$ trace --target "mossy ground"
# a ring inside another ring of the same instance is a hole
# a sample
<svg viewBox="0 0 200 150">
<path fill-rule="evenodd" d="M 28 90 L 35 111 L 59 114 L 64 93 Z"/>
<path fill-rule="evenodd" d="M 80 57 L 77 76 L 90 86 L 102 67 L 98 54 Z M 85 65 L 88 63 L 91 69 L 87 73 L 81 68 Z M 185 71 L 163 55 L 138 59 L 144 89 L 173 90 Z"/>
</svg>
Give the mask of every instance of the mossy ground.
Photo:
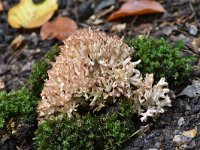
<svg viewBox="0 0 200 150">
<path fill-rule="evenodd" d="M 23 87 L 23 88 L 17 91 L 12 91 L 8 93 L 6 92 L 0 92 L 0 111 L 1 109 L 0 116 L 0 127 L 5 127 L 6 123 L 8 123 L 11 118 L 14 118 L 18 120 L 24 120 L 28 118 L 31 114 L 35 113 L 35 111 L 37 104 L 38 99 L 30 92 Z"/>
</svg>

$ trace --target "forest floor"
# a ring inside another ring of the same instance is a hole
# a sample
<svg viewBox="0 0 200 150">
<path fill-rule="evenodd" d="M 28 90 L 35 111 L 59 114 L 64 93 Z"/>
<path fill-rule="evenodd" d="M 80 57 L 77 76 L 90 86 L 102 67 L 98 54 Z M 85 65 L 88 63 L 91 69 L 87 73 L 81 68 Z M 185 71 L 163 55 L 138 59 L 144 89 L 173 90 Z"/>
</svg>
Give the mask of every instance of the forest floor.
<svg viewBox="0 0 200 150">
<path fill-rule="evenodd" d="M 200 52 L 198 48 L 200 45 L 200 32 L 198 32 L 200 28 L 200 1 L 196 0 L 157 0 L 166 9 L 166 13 L 162 14 L 151 14 L 139 16 L 134 16 L 119 20 L 115 22 L 106 22 L 104 16 L 100 19 L 104 21 L 100 24 L 96 24 L 89 18 L 95 11 L 97 15 L 104 10 L 103 4 L 110 2 L 110 6 L 114 5 L 116 8 L 120 6 L 120 2 L 113 0 L 102 0 L 102 3 L 98 3 L 94 0 L 60 0 L 60 7 L 53 18 L 55 18 L 60 15 L 67 16 L 75 20 L 79 28 L 83 28 L 90 27 L 94 29 L 99 29 L 111 35 L 116 34 L 120 36 L 133 36 L 142 34 L 145 35 L 150 35 L 158 38 L 163 37 L 173 43 L 181 39 L 185 42 L 185 47 L 182 52 L 199 56 Z M 193 149 L 198 150 L 200 149 L 200 98 L 197 90 L 197 94 L 190 97 L 182 95 L 177 96 L 173 101 L 172 107 L 170 108 L 155 121 L 151 120 L 141 125 L 137 135 L 128 141 L 124 143 L 121 149 L 128 150 L 154 149 L 171 150 Z M 25 29 L 14 29 L 9 26 L 7 22 L 7 14 L 9 9 L 19 1 L 17 0 L 2 0 L 4 8 L 0 15 L 0 82 L 4 85 L 0 90 L 4 90 L 9 91 L 13 89 L 19 89 L 23 86 L 27 85 L 27 81 L 29 77 L 33 63 L 40 60 L 43 55 L 55 44 L 62 44 L 62 42 L 55 40 L 41 40 L 40 33 L 40 29 L 33 29 L 29 30 Z M 16 138 L 10 137 L 0 138 L 0 149 L 10 150 L 11 149 L 32 149 L 32 144 L 24 144 L 21 138 L 19 143 Z M 200 74 L 200 63 L 195 64 L 194 69 L 187 85 L 191 85 L 194 79 L 198 81 L 198 77 Z M 11 43 L 17 36 L 22 36 L 23 40 L 19 47 L 15 48 Z M 183 88 L 174 91 L 177 95 L 186 87 L 181 87 Z M 125 28 L 117 28 L 117 25 L 125 25 Z M 197 87 L 200 92 L 200 83 Z M 192 136 L 183 136 L 186 134 L 190 134 Z M 91 5 L 97 6 L 91 9 Z"/>
</svg>

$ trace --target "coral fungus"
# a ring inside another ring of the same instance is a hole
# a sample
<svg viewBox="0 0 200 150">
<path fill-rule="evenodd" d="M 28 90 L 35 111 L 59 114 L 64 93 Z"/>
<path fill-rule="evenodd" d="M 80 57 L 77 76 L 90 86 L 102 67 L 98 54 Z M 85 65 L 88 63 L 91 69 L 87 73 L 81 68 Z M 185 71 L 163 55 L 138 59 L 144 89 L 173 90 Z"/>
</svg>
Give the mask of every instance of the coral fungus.
<svg viewBox="0 0 200 150">
<path fill-rule="evenodd" d="M 145 121 L 148 116 L 154 116 L 164 112 L 164 107 L 172 105 L 168 93 L 169 93 L 168 84 L 163 77 L 161 78 L 157 85 L 153 85 L 153 74 L 146 74 L 146 78 L 143 78 L 139 70 L 135 69 L 136 65 L 140 63 L 140 60 L 133 62 L 131 61 L 131 57 L 134 53 L 134 49 L 126 45 L 123 40 L 115 36 L 111 37 L 102 32 L 90 29 L 78 30 L 77 33 L 64 40 L 64 44 L 61 48 L 61 53 L 52 64 L 53 67 L 48 72 L 49 79 L 45 81 L 44 88 L 41 95 L 42 99 L 38 106 L 39 119 L 45 119 L 60 113 L 65 113 L 70 117 L 71 117 L 80 104 L 79 98 L 83 98 L 94 111 L 98 111 L 107 104 L 108 99 L 115 101 L 122 96 L 127 98 L 132 102 L 133 112 L 137 113 L 142 116 L 141 120 Z"/>
</svg>

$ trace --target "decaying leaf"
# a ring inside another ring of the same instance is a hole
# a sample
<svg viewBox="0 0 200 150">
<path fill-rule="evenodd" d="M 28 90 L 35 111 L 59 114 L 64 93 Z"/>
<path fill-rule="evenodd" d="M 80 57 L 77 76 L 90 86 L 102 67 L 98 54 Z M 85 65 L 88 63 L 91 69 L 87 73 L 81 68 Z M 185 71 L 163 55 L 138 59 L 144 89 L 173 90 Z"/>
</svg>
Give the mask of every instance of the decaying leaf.
<svg viewBox="0 0 200 150">
<path fill-rule="evenodd" d="M 9 10 L 8 15 L 8 21 L 10 25 L 14 28 L 18 28 L 22 27 L 27 28 L 34 28 L 39 27 L 45 23 L 52 17 L 54 13 L 58 8 L 57 0 L 46 0 L 43 2 L 39 4 L 34 4 L 32 0 L 20 0 L 20 3 L 15 6 Z"/>
<path fill-rule="evenodd" d="M 161 13 L 165 12 L 165 10 L 158 2 L 146 0 L 131 0 L 133 1 L 128 1 L 123 4 L 119 10 L 111 14 L 107 19 L 107 21 L 111 21 L 124 17 L 136 15 L 150 14 L 153 13 Z"/>
<path fill-rule="evenodd" d="M 42 40 L 49 39 L 47 38 L 51 39 L 56 38 L 60 40 L 62 40 L 69 36 L 72 33 L 77 30 L 78 26 L 77 28 L 76 22 L 71 19 L 67 17 L 57 17 L 56 20 L 52 21 L 53 22 L 48 22 L 42 26 L 40 33 L 41 37 Z"/>
</svg>

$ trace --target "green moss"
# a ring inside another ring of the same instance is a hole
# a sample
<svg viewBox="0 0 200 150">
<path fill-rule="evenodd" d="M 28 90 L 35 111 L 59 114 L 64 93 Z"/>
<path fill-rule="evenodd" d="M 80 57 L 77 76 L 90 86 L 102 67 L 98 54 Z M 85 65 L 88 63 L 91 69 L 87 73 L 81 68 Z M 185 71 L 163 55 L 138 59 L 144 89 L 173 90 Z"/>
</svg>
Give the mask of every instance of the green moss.
<svg viewBox="0 0 200 150">
<path fill-rule="evenodd" d="M 34 93 L 35 96 L 39 97 L 41 92 L 43 88 L 44 82 L 44 80 L 48 78 L 48 76 L 47 72 L 52 66 L 51 67 L 51 62 L 54 62 L 56 57 L 60 52 L 59 48 L 56 44 L 55 46 L 53 46 L 41 60 L 38 64 L 37 61 L 33 66 L 30 77 L 28 83 L 29 81 L 29 86 L 32 93 Z"/>
<path fill-rule="evenodd" d="M 66 116 L 45 121 L 40 124 L 38 129 L 36 132 L 36 136 L 34 139 L 37 150 L 42 150 L 46 149 L 51 150 L 64 150 L 62 149 L 71 150 L 78 150 L 83 149 L 92 150 L 96 149 L 103 150 L 101 149 L 109 150 L 113 150 L 117 148 L 126 140 L 130 138 L 132 132 L 134 132 L 133 127 L 133 122 L 131 121 L 132 111 L 131 104 L 127 100 L 123 100 L 107 112 L 100 115 L 94 115 L 93 113 L 89 113 L 83 116 L 78 115 L 71 120 Z"/>
<path fill-rule="evenodd" d="M 181 41 L 177 42 L 175 46 L 174 46 L 167 41 L 162 38 L 160 39 L 156 39 L 152 37 L 138 36 L 140 37 L 126 39 L 126 43 L 130 46 L 135 48 L 136 52 L 134 56 L 133 55 L 133 60 L 137 60 L 141 59 L 141 62 L 137 67 L 143 74 L 148 73 L 154 73 L 155 80 L 157 81 L 162 77 L 166 77 L 167 80 L 171 86 L 178 86 L 185 82 L 188 78 L 192 69 L 191 65 L 189 63 L 197 59 L 193 56 L 184 56 L 186 57 L 181 56 L 181 52 L 180 50 L 184 47 L 184 43 Z"/>
<path fill-rule="evenodd" d="M 0 127 L 4 127 L 8 121 L 12 118 L 22 119 L 26 119 L 30 114 L 35 112 L 36 104 L 37 106 L 37 98 L 35 97 L 28 91 L 24 88 L 21 89 L 17 91 L 12 91 L 8 93 L 4 92 L 0 92 Z"/>
</svg>

